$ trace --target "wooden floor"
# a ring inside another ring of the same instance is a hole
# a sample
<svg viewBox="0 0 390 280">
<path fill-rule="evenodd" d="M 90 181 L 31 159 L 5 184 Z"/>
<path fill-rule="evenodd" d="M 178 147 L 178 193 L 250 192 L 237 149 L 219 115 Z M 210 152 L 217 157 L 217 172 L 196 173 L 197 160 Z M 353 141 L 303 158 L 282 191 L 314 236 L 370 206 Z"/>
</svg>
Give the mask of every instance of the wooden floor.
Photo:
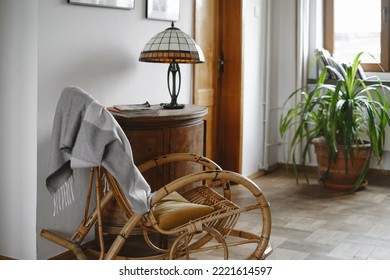
<svg viewBox="0 0 390 280">
<path fill-rule="evenodd" d="M 357 259 L 361 260 L 370 259 L 390 260 L 390 176 L 374 174 L 368 177 L 369 186 L 364 190 L 351 194 L 340 193 L 324 189 L 317 185 L 316 174 L 311 175 L 310 185 L 306 184 L 305 180 L 301 180 L 298 187 L 291 172 L 282 168 L 276 170 L 269 174 L 254 180 L 260 186 L 271 205 L 272 223 L 271 242 L 274 249 L 272 254 L 267 258 L 273 260 L 295 260 L 318 259 L 322 260 L 333 259 Z"/>
</svg>

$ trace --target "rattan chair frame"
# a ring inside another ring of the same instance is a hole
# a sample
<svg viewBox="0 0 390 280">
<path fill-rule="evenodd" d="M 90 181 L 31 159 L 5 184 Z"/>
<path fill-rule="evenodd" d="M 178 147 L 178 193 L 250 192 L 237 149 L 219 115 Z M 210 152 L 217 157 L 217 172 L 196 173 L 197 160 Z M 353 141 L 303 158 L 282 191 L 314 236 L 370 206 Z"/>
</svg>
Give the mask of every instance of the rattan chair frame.
<svg viewBox="0 0 390 280">
<path fill-rule="evenodd" d="M 169 194 L 196 182 L 202 182 L 202 185 L 184 193 L 183 196 L 193 203 L 205 203 L 205 198 L 215 200 L 213 206 L 216 210 L 211 214 L 173 229 L 167 230 L 161 229 L 156 221 L 152 210 L 142 216 L 133 212 L 120 187 L 111 174 L 102 168 L 92 168 L 90 172 L 90 180 L 85 212 L 83 220 L 70 239 L 64 238 L 48 230 L 42 230 L 41 236 L 64 247 L 73 252 L 78 259 L 87 259 L 87 255 L 92 255 L 101 259 L 163 259 L 190 258 L 191 253 L 222 248 L 224 258 L 229 258 L 229 248 L 247 243 L 257 243 L 256 249 L 246 258 L 251 259 L 265 259 L 272 250 L 269 243 L 271 228 L 271 218 L 270 207 L 261 190 L 255 183 L 243 175 L 233 172 L 225 171 L 214 162 L 204 157 L 193 154 L 181 153 L 166 155 L 150 160 L 138 166 L 141 172 L 167 163 L 179 161 L 192 161 L 203 165 L 206 170 L 181 177 L 167 184 L 154 193 L 151 203 L 151 209 Z M 106 251 L 104 245 L 103 223 L 101 215 L 103 209 L 113 200 L 114 198 L 121 208 L 126 212 L 129 218 Z M 142 228 L 146 243 L 150 248 L 155 249 L 156 254 L 148 257 L 138 257 L 120 256 L 119 253 L 129 237 L 138 227 Z M 241 213 L 251 211 L 257 209 L 261 209 L 261 217 L 258 223 L 262 230 L 260 235 L 240 230 L 234 228 Z M 256 199 L 256 203 L 245 207 L 239 207 L 231 201 L 231 191 L 229 182 L 235 182 L 235 186 L 243 187 L 250 191 Z M 97 226 L 100 251 L 82 248 L 82 242 L 95 223 Z M 174 240 L 169 248 L 162 248 L 152 243 L 148 238 L 149 232 L 157 232 L 164 235 L 173 236 Z M 88 209 L 91 198 L 91 191 L 93 187 L 95 181 L 96 191 L 96 208 L 88 215 Z M 230 236 L 239 237 L 242 241 L 229 243 L 225 240 Z M 102 185 L 109 183 L 109 190 L 102 196 Z M 213 190 L 217 185 L 223 189 L 222 196 Z M 217 240 L 218 245 L 207 246 L 211 239 Z M 191 242 L 194 235 L 204 234 L 194 242 Z"/>
</svg>

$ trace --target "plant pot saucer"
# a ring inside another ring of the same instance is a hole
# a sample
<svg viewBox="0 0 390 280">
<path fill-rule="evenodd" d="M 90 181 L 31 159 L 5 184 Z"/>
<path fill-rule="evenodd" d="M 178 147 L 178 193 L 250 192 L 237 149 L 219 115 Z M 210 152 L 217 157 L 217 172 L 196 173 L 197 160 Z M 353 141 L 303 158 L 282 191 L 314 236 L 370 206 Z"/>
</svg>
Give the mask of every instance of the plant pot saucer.
<svg viewBox="0 0 390 280">
<path fill-rule="evenodd" d="M 352 190 L 354 187 L 354 185 L 350 185 L 336 184 L 327 182 L 325 183 L 321 180 L 318 182 L 327 189 L 332 190 L 343 192 L 347 192 Z M 368 181 L 366 180 L 365 179 L 357 190 L 359 191 L 365 189 L 368 185 Z"/>
</svg>

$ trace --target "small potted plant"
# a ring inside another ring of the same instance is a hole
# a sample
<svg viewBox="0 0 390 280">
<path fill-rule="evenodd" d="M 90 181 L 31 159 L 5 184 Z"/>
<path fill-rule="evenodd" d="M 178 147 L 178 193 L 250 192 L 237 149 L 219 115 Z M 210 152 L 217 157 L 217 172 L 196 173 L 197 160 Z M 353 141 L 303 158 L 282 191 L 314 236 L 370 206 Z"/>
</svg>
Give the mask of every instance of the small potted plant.
<svg viewBox="0 0 390 280">
<path fill-rule="evenodd" d="M 317 83 L 294 91 L 288 98 L 284 104 L 279 128 L 282 138 L 286 139 L 288 132 L 292 132 L 291 141 L 289 145 L 288 162 L 292 161 L 296 177 L 299 165 L 305 167 L 307 158 L 311 145 L 315 146 L 320 176 L 320 182 L 327 188 L 354 191 L 364 186 L 366 173 L 369 166 L 369 161 L 372 155 L 376 158 L 379 166 L 381 162 L 385 140 L 385 129 L 390 123 L 388 98 L 390 92 L 390 88 L 382 83 L 377 77 L 370 78 L 369 81 L 360 78 L 359 73 L 361 52 L 359 53 L 351 64 L 338 67 L 327 65 L 322 70 Z M 338 78 L 330 81 L 326 78 L 330 72 Z M 287 108 L 292 100 L 297 100 L 293 107 Z M 358 164 L 359 159 L 364 161 Z"/>
</svg>

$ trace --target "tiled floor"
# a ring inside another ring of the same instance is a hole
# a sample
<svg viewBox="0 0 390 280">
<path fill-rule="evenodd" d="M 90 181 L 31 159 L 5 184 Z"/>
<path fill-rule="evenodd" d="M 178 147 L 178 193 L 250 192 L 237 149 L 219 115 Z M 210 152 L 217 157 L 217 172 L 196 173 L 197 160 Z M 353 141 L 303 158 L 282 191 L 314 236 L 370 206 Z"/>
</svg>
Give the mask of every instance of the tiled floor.
<svg viewBox="0 0 390 280">
<path fill-rule="evenodd" d="M 390 260 L 390 176 L 376 174 L 368 177 L 369 185 L 365 190 L 350 194 L 340 193 L 323 189 L 316 184 L 316 176 L 311 177 L 310 185 L 306 184 L 305 180 L 300 180 L 300 185 L 296 185 L 292 173 L 282 168 L 254 180 L 262 189 L 267 199 L 271 205 L 272 223 L 271 241 L 274 251 L 268 258 L 273 260 L 306 259 L 383 259 Z"/>
</svg>

